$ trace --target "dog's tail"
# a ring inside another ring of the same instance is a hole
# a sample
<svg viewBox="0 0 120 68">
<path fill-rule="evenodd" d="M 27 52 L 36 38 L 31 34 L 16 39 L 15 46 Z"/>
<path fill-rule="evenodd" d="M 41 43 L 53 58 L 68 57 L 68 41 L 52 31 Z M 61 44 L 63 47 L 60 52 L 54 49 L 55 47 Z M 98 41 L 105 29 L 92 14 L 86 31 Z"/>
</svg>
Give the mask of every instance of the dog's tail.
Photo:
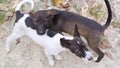
<svg viewBox="0 0 120 68">
<path fill-rule="evenodd" d="M 109 0 L 104 0 L 107 7 L 108 13 L 108 17 L 105 25 L 103 26 L 103 30 L 104 30 L 110 25 L 112 18 L 112 13 L 110 5 L 108 1 Z"/>
<path fill-rule="evenodd" d="M 31 5 L 31 11 L 34 7 L 34 2 L 31 0 L 22 0 L 17 6 L 15 10 L 15 11 L 19 11 L 21 7 L 24 3 L 29 2 Z"/>
</svg>

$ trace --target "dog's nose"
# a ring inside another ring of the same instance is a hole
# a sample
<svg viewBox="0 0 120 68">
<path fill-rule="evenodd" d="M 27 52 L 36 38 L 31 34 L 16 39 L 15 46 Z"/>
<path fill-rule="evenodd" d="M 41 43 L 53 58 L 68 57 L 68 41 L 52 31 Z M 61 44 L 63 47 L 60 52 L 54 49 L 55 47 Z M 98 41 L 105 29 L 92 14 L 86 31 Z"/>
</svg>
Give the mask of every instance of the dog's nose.
<svg viewBox="0 0 120 68">
<path fill-rule="evenodd" d="M 42 35 L 46 33 L 43 31 L 38 31 L 40 32 L 36 32 L 40 35 Z"/>
</svg>

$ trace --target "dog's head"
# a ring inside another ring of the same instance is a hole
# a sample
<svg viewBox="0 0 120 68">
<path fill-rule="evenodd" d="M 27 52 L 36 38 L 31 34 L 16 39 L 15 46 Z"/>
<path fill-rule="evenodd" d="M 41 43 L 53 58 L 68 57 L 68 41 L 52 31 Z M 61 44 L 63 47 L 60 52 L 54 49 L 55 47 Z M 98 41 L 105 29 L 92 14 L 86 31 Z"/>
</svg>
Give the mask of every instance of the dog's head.
<svg viewBox="0 0 120 68">
<path fill-rule="evenodd" d="M 40 34 L 44 34 L 47 28 L 48 27 L 51 25 L 51 21 L 52 22 L 55 15 L 58 14 L 58 11 L 54 9 L 50 9 L 52 10 L 42 10 L 35 12 L 34 13 L 30 12 L 30 17 L 32 18 L 33 22 L 33 23 L 36 27 L 37 33 Z"/>
<path fill-rule="evenodd" d="M 75 25 L 74 35 L 74 39 L 70 40 L 63 38 L 60 39 L 61 45 L 64 47 L 69 49 L 72 53 L 76 54 L 76 55 L 84 60 L 91 60 L 92 58 L 92 56 L 88 49 L 84 43 L 81 39 L 80 37 L 80 33 L 78 31 L 77 25 Z"/>
</svg>

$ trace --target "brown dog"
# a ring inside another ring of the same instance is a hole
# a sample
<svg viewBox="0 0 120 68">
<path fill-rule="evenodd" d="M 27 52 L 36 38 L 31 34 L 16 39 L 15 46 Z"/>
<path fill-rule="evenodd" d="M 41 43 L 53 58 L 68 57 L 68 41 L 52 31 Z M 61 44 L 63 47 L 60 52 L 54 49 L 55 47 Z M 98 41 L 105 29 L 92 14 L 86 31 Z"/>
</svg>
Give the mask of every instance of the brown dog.
<svg viewBox="0 0 120 68">
<path fill-rule="evenodd" d="M 91 48 L 99 55 L 98 59 L 95 61 L 98 62 L 103 58 L 104 54 L 99 48 L 99 46 L 102 44 L 100 44 L 104 31 L 110 24 L 112 17 L 112 13 L 110 5 L 108 1 L 109 0 L 105 0 L 105 3 L 107 7 L 108 12 L 108 16 L 106 24 L 102 26 L 95 21 L 82 16 L 76 14 L 71 12 L 63 11 L 54 9 L 48 10 L 41 10 L 34 13 L 30 13 L 32 19 L 36 27 L 37 33 L 40 34 L 44 34 L 46 30 L 46 28 L 48 28 L 60 33 L 62 32 L 66 32 L 67 33 L 72 34 L 74 30 L 74 25 L 76 24 L 78 25 L 78 29 L 82 36 L 84 36 L 87 40 L 90 47 Z"/>
</svg>

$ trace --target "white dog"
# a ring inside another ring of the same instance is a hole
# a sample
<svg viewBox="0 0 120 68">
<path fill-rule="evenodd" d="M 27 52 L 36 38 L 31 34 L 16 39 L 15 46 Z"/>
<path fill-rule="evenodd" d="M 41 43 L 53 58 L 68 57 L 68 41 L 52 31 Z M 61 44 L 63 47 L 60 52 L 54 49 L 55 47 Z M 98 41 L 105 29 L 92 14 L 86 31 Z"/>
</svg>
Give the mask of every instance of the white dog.
<svg viewBox="0 0 120 68">
<path fill-rule="evenodd" d="M 28 2 L 30 2 L 32 6 L 32 10 L 34 6 L 34 2 L 31 0 L 24 0 L 20 2 L 16 8 L 16 18 L 14 28 L 10 36 L 7 38 L 5 50 L 8 52 L 10 51 L 10 46 L 9 46 L 12 40 L 15 40 L 19 38 L 24 35 L 28 36 L 35 42 L 39 45 L 43 47 L 44 49 L 45 54 L 47 57 L 49 61 L 49 63 L 52 67 L 53 66 L 55 62 L 54 61 L 52 58 L 52 55 L 55 56 L 56 59 L 59 60 L 61 59 L 61 56 L 59 55 L 58 54 L 63 51 L 65 51 L 66 48 L 70 50 L 71 52 L 75 54 L 81 58 L 82 58 L 86 60 L 90 60 L 92 59 L 91 55 L 86 47 L 80 38 L 80 35 L 77 29 L 77 25 L 76 25 L 74 33 L 74 37 L 70 37 L 64 36 L 61 34 L 60 34 L 48 29 L 47 30 L 45 33 L 46 34 L 41 35 L 37 34 L 36 29 L 36 28 L 33 24 L 32 20 L 29 15 L 30 14 L 22 14 L 20 11 L 21 6 L 25 3 Z"/>
</svg>

